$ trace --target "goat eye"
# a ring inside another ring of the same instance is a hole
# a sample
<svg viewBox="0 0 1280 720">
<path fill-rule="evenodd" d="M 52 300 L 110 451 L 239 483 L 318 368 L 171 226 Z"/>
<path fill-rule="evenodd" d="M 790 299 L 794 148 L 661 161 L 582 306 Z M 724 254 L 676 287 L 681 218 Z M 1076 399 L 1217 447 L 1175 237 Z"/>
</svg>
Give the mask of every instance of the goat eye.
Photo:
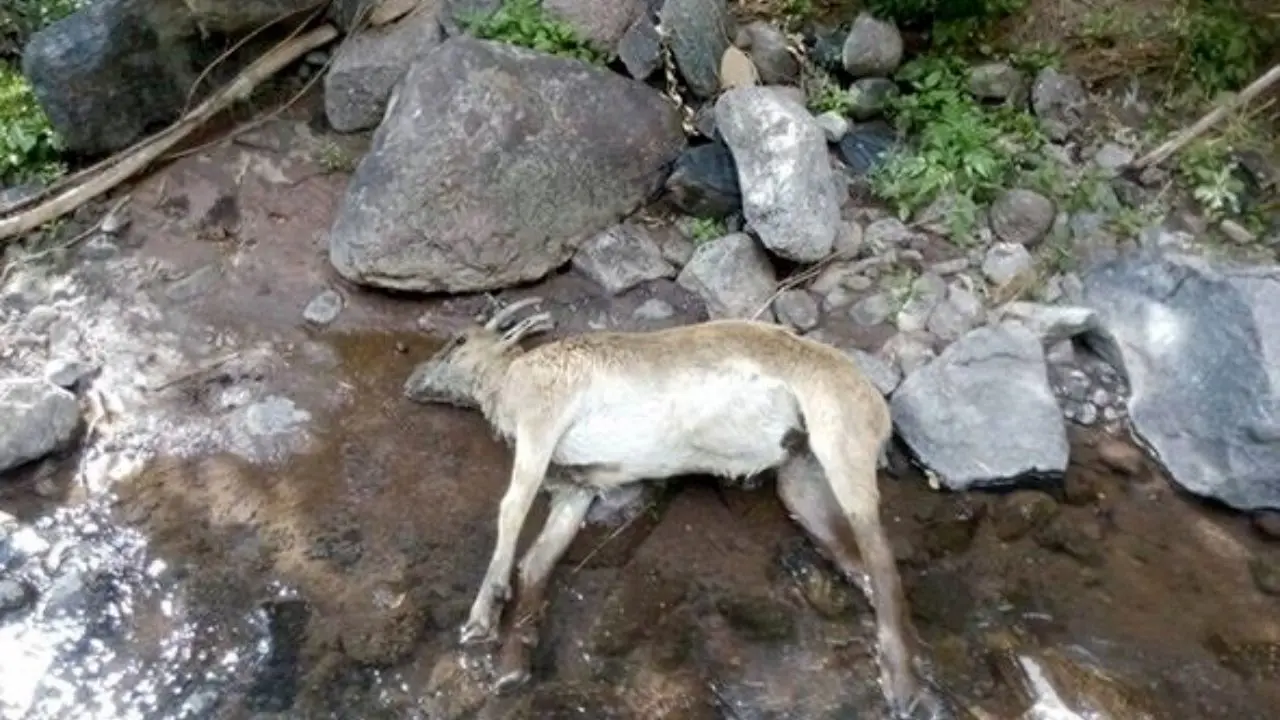
<svg viewBox="0 0 1280 720">
<path fill-rule="evenodd" d="M 455 337 L 453 343 L 454 347 L 459 347 L 463 345 L 467 342 L 467 337 L 463 335 Z"/>
</svg>

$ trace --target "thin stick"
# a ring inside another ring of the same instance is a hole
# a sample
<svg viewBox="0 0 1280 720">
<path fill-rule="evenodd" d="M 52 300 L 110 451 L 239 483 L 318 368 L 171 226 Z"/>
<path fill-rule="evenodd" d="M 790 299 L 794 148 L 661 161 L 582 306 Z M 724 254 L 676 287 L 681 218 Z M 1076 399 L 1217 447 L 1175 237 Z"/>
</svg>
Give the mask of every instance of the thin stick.
<svg viewBox="0 0 1280 720">
<path fill-rule="evenodd" d="M 296 12 L 281 15 L 261 25 L 238 40 L 229 48 L 222 52 L 208 65 L 204 68 L 192 83 L 180 115 L 184 114 L 189 111 L 200 84 L 215 68 L 221 64 L 236 51 L 264 31 L 296 13 Z M 286 41 L 294 37 L 324 9 L 323 3 L 318 3 L 308 19 L 300 24 L 287 36 Z"/>
<path fill-rule="evenodd" d="M 1182 131 L 1150 153 L 1130 164 L 1129 169 L 1140 170 L 1162 162 L 1219 122 L 1236 109 L 1251 101 L 1280 79 L 1280 65 L 1276 65 L 1237 94 L 1231 97 L 1205 115 L 1195 123 Z"/>
<path fill-rule="evenodd" d="M 125 195 L 117 200 L 94 224 L 77 235 L 66 241 L 55 246 L 16 259 L 0 273 L 0 286 L 7 279 L 12 269 L 20 263 L 27 263 L 47 256 L 55 252 L 65 250 L 87 238 L 101 229 L 109 218 L 115 216 L 130 199 L 130 195 Z"/>
<path fill-rule="evenodd" d="M 837 260 L 851 258 L 840 252 L 833 252 L 808 268 L 779 282 L 774 292 L 757 310 L 750 319 L 755 320 L 785 291 L 819 275 L 824 269 Z"/>
<path fill-rule="evenodd" d="M 18 215 L 0 220 L 0 240 L 12 238 L 63 215 L 89 200 L 108 191 L 149 165 L 206 121 L 236 101 L 248 97 L 260 83 L 307 53 L 330 42 L 338 36 L 338 30 L 331 24 L 324 24 L 295 39 L 280 44 L 256 60 L 228 85 L 213 94 L 156 139 L 92 179 Z"/>
</svg>

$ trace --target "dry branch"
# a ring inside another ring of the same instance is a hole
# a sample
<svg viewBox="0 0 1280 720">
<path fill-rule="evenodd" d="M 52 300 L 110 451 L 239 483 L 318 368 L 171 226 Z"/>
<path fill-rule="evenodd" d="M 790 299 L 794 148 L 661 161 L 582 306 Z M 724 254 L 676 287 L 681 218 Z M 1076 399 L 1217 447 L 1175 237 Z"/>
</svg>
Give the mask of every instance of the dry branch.
<svg viewBox="0 0 1280 720">
<path fill-rule="evenodd" d="M 1191 126 L 1186 128 L 1151 152 L 1132 163 L 1128 169 L 1134 171 L 1139 171 L 1153 165 L 1161 163 L 1237 109 L 1245 105 L 1261 94 L 1280 79 L 1280 65 L 1276 65 L 1248 86 L 1216 107 Z"/>
<path fill-rule="evenodd" d="M 280 44 L 248 66 L 235 80 L 212 95 L 176 123 L 151 139 L 135 147 L 132 152 L 85 182 L 24 212 L 0 220 L 0 240 L 6 240 L 31 230 L 74 210 L 82 204 L 110 190 L 147 166 L 181 141 L 203 123 L 235 102 L 247 98 L 259 84 L 309 52 L 330 42 L 338 36 L 338 30 L 330 24 L 324 24 L 298 37 Z"/>
</svg>

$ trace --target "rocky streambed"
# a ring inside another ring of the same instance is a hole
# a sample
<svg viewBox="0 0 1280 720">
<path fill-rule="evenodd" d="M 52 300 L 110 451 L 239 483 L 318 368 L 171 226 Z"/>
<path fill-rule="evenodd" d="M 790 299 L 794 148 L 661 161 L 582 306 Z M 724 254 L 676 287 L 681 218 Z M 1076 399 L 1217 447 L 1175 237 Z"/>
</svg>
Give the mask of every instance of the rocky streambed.
<svg viewBox="0 0 1280 720">
<path fill-rule="evenodd" d="M 398 389 L 412 365 L 487 304 L 482 296 L 427 301 L 362 292 L 333 278 L 322 245 L 344 178 L 317 172 L 306 117 L 312 106 L 270 123 L 250 138 L 176 163 L 133 189 L 127 227 L 56 255 L 21 264 L 4 287 L 8 367 L 37 377 L 59 358 L 83 364 L 67 383 L 86 410 L 67 450 L 7 474 L 1 487 L 0 698 L 5 718 L 560 718 L 838 718 L 883 716 L 873 662 L 870 608 L 802 539 L 772 494 L 696 482 L 599 511 L 557 572 L 547 632 L 531 686 L 512 697 L 488 698 L 482 658 L 460 653 L 454 642 L 491 547 L 493 517 L 510 458 L 473 413 L 407 404 Z M 1071 464 L 1064 481 L 1039 488 L 939 491 L 898 452 L 882 479 L 887 521 L 937 677 L 974 717 L 1061 717 L 1065 706 L 1085 717 L 1269 718 L 1280 705 L 1279 553 L 1273 517 L 1220 511 L 1181 494 L 1125 436 L 1113 400 L 1128 389 L 1060 351 L 1050 357 L 1055 395 L 1065 416 L 1091 405 L 1100 419 L 1069 431 Z M 696 296 L 670 278 L 657 278 L 613 295 L 586 274 L 588 258 L 516 293 L 545 296 L 566 333 L 597 327 L 656 328 L 706 317 Z"/>
</svg>

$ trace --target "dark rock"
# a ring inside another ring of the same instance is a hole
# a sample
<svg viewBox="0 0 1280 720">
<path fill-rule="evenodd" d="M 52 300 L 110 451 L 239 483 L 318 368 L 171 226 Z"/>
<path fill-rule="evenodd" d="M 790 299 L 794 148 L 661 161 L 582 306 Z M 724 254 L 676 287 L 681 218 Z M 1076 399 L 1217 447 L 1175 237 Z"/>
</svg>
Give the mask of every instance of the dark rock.
<svg viewBox="0 0 1280 720">
<path fill-rule="evenodd" d="M 694 95 L 705 98 L 711 97 L 720 89 L 719 70 L 721 59 L 729 45 L 729 18 L 726 0 L 666 0 L 660 11 L 661 24 L 665 28 L 671 53 L 676 66 Z"/>
<path fill-rule="evenodd" d="M 809 57 L 816 65 L 830 72 L 843 71 L 843 46 L 849 34 L 849 27 L 828 27 L 815 25 L 805 30 L 803 37 L 806 46 L 809 50 Z"/>
<path fill-rule="evenodd" d="M 672 172 L 666 182 L 666 188 L 674 205 L 688 214 L 704 218 L 721 219 L 741 209 L 741 196 L 737 168 L 731 151 L 722 141 L 687 148 L 679 157 Z"/>
<path fill-rule="evenodd" d="M 1056 209 L 1052 200 L 1035 191 L 1024 189 L 1011 189 L 1003 192 L 993 201 L 989 213 L 990 225 L 996 236 L 1002 241 L 1033 247 L 1043 239 L 1052 227 L 1056 216 Z"/>
<path fill-rule="evenodd" d="M 1016 101 L 1020 97 L 1025 101 L 1027 78 L 1021 71 L 1004 62 L 992 62 L 973 67 L 970 71 L 969 80 L 969 89 L 974 96 L 982 100 L 1007 101 Z"/>
<path fill-rule="evenodd" d="M 1053 497 L 1043 492 L 1031 490 L 1020 490 L 1012 493 L 1002 500 L 993 511 L 992 528 L 998 538 L 1006 542 L 1012 542 L 1043 526 L 1059 514 L 1059 506 Z"/>
<path fill-rule="evenodd" d="M 647 79 L 662 66 L 661 47 L 662 39 L 652 18 L 647 14 L 642 14 L 632 24 L 619 42 L 617 51 L 620 59 L 631 76 L 639 80 Z"/>
<path fill-rule="evenodd" d="M 856 80 L 848 91 L 851 103 L 850 114 L 856 121 L 867 121 L 880 115 L 885 111 L 891 101 L 900 94 L 897 84 L 891 80 L 879 77 L 869 77 Z"/>
<path fill-rule="evenodd" d="M 87 153 L 104 153 L 126 147 L 157 123 L 172 120 L 187 102 L 188 93 L 209 50 L 202 45 L 203 33 L 234 35 L 260 26 L 279 17 L 313 7 L 313 0 L 248 0 L 241 2 L 182 3 L 163 0 L 98 0 L 33 34 L 23 54 L 23 71 L 47 116 L 69 150 Z"/>
<path fill-rule="evenodd" d="M 972 497 L 958 496 L 949 498 L 937 504 L 929 515 L 923 522 L 925 533 L 925 547 L 931 556 L 940 557 L 963 552 L 969 548 L 980 524 L 987 513 L 986 504 Z"/>
<path fill-rule="evenodd" d="M 307 624 L 312 611 L 306 603 L 297 600 L 273 601 L 267 605 L 269 631 L 272 637 L 270 645 L 271 651 L 247 692 L 245 703 L 248 709 L 257 712 L 282 712 L 292 709 L 301 678 L 300 666 Z"/>
<path fill-rule="evenodd" d="M 41 458 L 69 444 L 80 426 L 80 408 L 75 396 L 69 392 L 44 381 L 18 379 L 0 381 L 0 472 Z"/>
<path fill-rule="evenodd" d="M 329 124 L 340 132 L 350 132 L 374 127 L 381 121 L 393 88 L 401 79 L 411 64 L 437 47 L 443 38 L 434 3 L 426 3 L 407 16 L 389 25 L 368 29 L 347 37 L 338 48 L 330 68 L 323 79 L 325 111 Z"/>
<path fill-rule="evenodd" d="M 597 235 L 583 244 L 574 255 L 572 261 L 573 266 L 599 284 L 611 295 L 616 295 L 648 281 L 675 276 L 677 270 L 663 258 L 661 249 L 643 226 L 630 223 L 623 223 Z"/>
<path fill-rule="evenodd" d="M 816 552 L 811 543 L 803 540 L 787 544 L 780 554 L 780 562 L 787 575 L 796 583 L 807 602 L 822 616 L 831 619 L 847 618 L 866 605 L 865 599 L 851 584 L 840 576 L 830 564 Z"/>
<path fill-rule="evenodd" d="M 340 205 L 330 234 L 329 258 L 339 273 L 353 282 L 402 290 L 459 292 L 495 289 L 537 279 L 564 263 L 584 239 L 609 227 L 654 194 L 685 143 L 678 115 L 658 92 L 640 83 L 585 63 L 496 42 L 463 37 L 451 38 L 408 71 Z"/>
<path fill-rule="evenodd" d="M 796 632 L 794 613 L 787 607 L 767 597 L 752 597 L 724 596 L 716 600 L 716 608 L 732 628 L 751 641 L 764 643 L 785 641 L 794 637 Z"/>
<path fill-rule="evenodd" d="M 1104 559 L 1102 548 L 1102 529 L 1094 518 L 1074 516 L 1058 514 L 1053 520 L 1036 531 L 1033 536 L 1037 543 L 1046 549 L 1064 553 L 1091 567 L 1102 566 Z"/>
<path fill-rule="evenodd" d="M 1041 127 L 1052 141 L 1064 141 L 1081 126 L 1088 103 L 1088 97 L 1080 80 L 1073 76 L 1061 73 L 1052 68 L 1044 68 L 1036 77 L 1032 86 L 1031 99 L 1033 109 L 1039 120 Z"/>
<path fill-rule="evenodd" d="M 890 400 L 898 433 L 924 465 L 936 472 L 942 485 L 957 490 L 996 485 L 1006 485 L 1027 474 L 1062 474 L 1067 467 L 1069 447 L 1058 405 L 1048 382 L 1044 356 L 1038 337 L 1014 323 L 977 328 L 947 348 L 932 362 L 908 374 Z"/>
<path fill-rule="evenodd" d="M 779 256 L 800 262 L 817 262 L 831 251 L 840 223 L 840 211 L 823 132 L 803 106 L 783 99 L 768 87 L 757 86 L 731 89 L 722 94 L 716 102 L 716 123 L 734 157 L 742 195 L 743 213 L 746 221 L 768 249 Z"/>
<path fill-rule="evenodd" d="M 761 83 L 768 85 L 788 85 L 796 82 L 800 74 L 799 64 L 788 48 L 787 38 L 775 25 L 762 21 L 755 21 L 748 24 L 739 31 L 737 45 L 748 52 L 759 74 Z"/>
<path fill-rule="evenodd" d="M 1195 494 L 1212 497 L 1241 510 L 1280 507 L 1280 429 L 1275 416 L 1278 359 L 1273 348 L 1280 347 L 1280 318 L 1274 311 L 1280 300 L 1280 268 L 1238 266 L 1175 253 L 1151 253 L 1120 258 L 1096 267 L 1085 275 L 1082 304 L 1095 310 L 1107 337 L 1095 332 L 1085 338 L 1112 365 L 1123 370 L 1131 393 L 1128 408 L 1134 431 L 1151 448 L 1177 484 Z"/>
<path fill-rule="evenodd" d="M 866 124 L 856 125 L 837 143 L 838 154 L 855 176 L 865 176 L 882 163 L 887 155 L 897 144 L 897 138 L 890 126 L 882 121 L 874 121 Z"/>
</svg>

